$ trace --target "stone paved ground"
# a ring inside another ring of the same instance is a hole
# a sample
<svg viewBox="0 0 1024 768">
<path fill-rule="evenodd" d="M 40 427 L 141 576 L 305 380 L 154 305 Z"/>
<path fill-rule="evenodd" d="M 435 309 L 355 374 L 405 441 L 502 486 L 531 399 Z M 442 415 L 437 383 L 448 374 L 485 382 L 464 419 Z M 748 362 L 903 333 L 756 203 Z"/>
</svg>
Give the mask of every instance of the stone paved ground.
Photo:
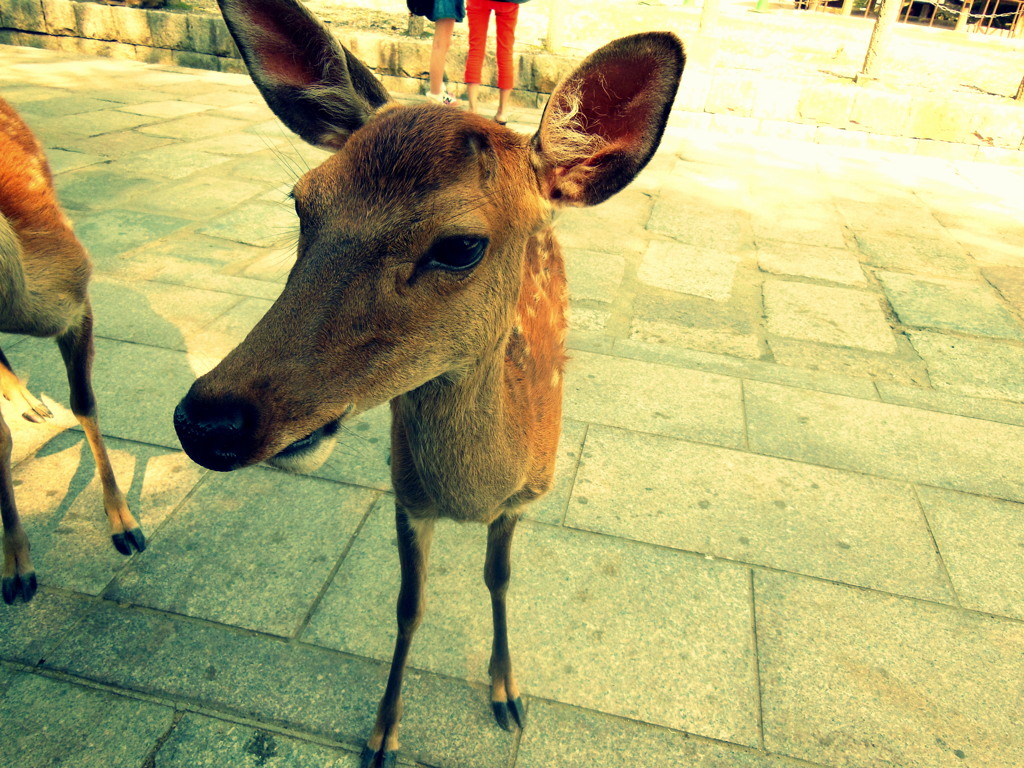
<svg viewBox="0 0 1024 768">
<path fill-rule="evenodd" d="M 522 523 L 514 551 L 512 642 L 530 712 L 524 734 L 505 734 L 492 723 L 484 688 L 490 622 L 481 574 L 485 530 L 442 525 L 436 540 L 427 617 L 413 650 L 402 757 L 428 766 L 789 768 L 862 766 L 1010 768 L 1024 764 L 1024 323 L 1024 178 L 1020 169 L 670 130 L 662 150 L 634 186 L 598 209 L 566 212 L 559 223 L 571 275 L 574 329 L 558 487 Z M 357 420 L 330 462 L 312 478 L 259 468 L 229 475 L 206 473 L 179 452 L 169 415 L 191 382 L 240 340 L 277 294 L 291 257 L 295 222 L 283 196 L 295 174 L 321 155 L 286 137 L 245 78 L 3 47 L 0 51 L 0 94 L 17 105 L 47 145 L 61 197 L 97 264 L 92 291 L 98 327 L 95 380 L 117 472 L 150 539 L 147 552 L 125 560 L 110 547 L 92 460 L 66 406 L 68 394 L 56 348 L 49 341 L 3 337 L 4 352 L 57 414 L 52 426 L 31 425 L 2 404 L 15 435 L 15 482 L 43 586 L 33 603 L 0 609 L 0 767 L 353 766 L 386 676 L 397 578 L 386 464 L 387 413 L 371 412 Z"/>
</svg>

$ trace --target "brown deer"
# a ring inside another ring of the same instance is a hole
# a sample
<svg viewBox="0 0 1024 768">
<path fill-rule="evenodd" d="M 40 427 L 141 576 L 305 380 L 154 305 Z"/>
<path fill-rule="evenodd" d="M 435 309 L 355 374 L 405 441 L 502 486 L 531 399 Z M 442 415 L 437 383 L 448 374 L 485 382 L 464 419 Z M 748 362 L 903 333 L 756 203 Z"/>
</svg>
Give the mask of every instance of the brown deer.
<svg viewBox="0 0 1024 768">
<path fill-rule="evenodd" d="M 428 554 L 434 523 L 440 516 L 489 525 L 484 579 L 491 593 L 494 634 L 489 672 L 493 712 L 501 727 L 523 726 L 525 715 L 507 644 L 505 595 L 510 573 L 510 542 L 522 506 L 551 487 L 560 428 L 567 290 L 563 260 L 552 230 L 553 208 L 598 204 L 626 186 L 648 162 L 660 140 L 685 61 L 681 43 L 667 32 L 620 38 L 592 55 L 552 94 L 536 136 L 525 137 L 480 116 L 437 105 L 396 106 L 371 73 L 295 0 L 219 0 L 226 22 L 260 91 L 276 114 L 304 140 L 337 152 L 297 181 L 293 193 L 300 226 L 297 259 L 279 298 L 243 342 L 213 370 L 195 382 L 173 414 L 184 451 L 207 468 L 228 471 L 262 461 L 305 472 L 325 459 L 342 420 L 390 400 L 392 413 L 392 470 L 402 581 L 397 605 L 398 632 L 390 675 L 362 761 L 364 767 L 395 764 L 402 705 L 400 689 L 411 641 L 421 617 Z"/>
<path fill-rule="evenodd" d="M 103 489 L 104 503 L 115 548 L 124 555 L 146 548 L 143 532 L 133 517 L 116 482 L 99 428 L 91 378 L 93 351 L 93 320 L 87 290 L 91 267 L 89 256 L 75 235 L 70 222 L 59 208 L 48 164 L 41 146 L 24 122 L 7 103 L 0 99 L 0 332 L 55 338 L 67 369 L 72 410 L 83 429 L 95 459 Z M 19 595 L 26 603 L 37 591 L 37 580 L 29 553 L 30 545 L 18 515 L 13 492 L 11 463 L 12 441 L 10 430 L 0 414 L 0 505 L 4 534 L 3 600 L 12 604 Z M 4 398 L 25 409 L 24 417 L 37 423 L 53 414 L 25 388 L 0 350 L 0 385 Z"/>
</svg>

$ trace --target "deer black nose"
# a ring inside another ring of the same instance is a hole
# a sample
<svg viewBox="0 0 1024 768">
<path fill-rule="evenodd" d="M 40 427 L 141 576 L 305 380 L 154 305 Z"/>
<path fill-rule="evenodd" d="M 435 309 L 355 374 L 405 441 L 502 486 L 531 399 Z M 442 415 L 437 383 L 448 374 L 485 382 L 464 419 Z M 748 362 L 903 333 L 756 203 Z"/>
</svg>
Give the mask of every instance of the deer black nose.
<svg viewBox="0 0 1024 768">
<path fill-rule="evenodd" d="M 244 401 L 219 399 L 213 400 L 200 398 L 189 392 L 174 410 L 174 426 L 183 449 L 192 460 L 205 467 L 217 471 L 230 471 L 243 466 L 252 448 L 257 422 L 257 412 L 254 406 Z"/>
</svg>

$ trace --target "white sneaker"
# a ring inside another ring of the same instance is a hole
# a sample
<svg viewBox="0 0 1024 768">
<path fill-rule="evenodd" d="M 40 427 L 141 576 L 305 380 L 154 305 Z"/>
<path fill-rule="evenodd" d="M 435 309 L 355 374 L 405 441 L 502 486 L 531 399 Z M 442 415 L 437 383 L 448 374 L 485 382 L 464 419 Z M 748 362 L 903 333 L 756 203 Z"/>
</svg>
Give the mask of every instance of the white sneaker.
<svg viewBox="0 0 1024 768">
<path fill-rule="evenodd" d="M 426 95 L 428 99 L 434 102 L 445 105 L 452 105 L 456 103 L 456 99 L 444 91 L 438 94 L 434 94 L 428 91 Z"/>
</svg>

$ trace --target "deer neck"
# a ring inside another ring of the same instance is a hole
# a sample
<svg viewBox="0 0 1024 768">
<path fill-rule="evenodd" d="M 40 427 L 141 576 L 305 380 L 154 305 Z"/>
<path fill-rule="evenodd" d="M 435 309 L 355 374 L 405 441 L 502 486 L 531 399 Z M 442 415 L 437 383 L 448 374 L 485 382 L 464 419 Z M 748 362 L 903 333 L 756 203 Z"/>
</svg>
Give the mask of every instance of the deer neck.
<svg viewBox="0 0 1024 768">
<path fill-rule="evenodd" d="M 460 451 L 484 438 L 489 444 L 494 434 L 500 434 L 509 418 L 506 373 L 504 363 L 505 353 L 510 333 L 506 332 L 491 349 L 459 370 L 444 375 L 394 399 L 396 418 L 401 418 L 410 429 L 408 434 L 410 443 L 428 442 L 433 449 L 446 448 Z"/>
<path fill-rule="evenodd" d="M 507 338 L 469 370 L 441 377 L 392 400 L 392 479 L 399 502 L 416 516 L 489 521 L 501 503 L 517 490 L 522 474 L 522 441 L 516 441 L 517 426 L 510 405 L 509 390 L 502 361 Z"/>
<path fill-rule="evenodd" d="M 529 434 L 537 402 L 550 399 L 549 414 L 560 412 L 560 386 L 551 387 L 553 365 L 559 373 L 565 356 L 561 353 L 564 328 L 564 272 L 553 236 L 547 228 L 527 243 L 523 285 L 504 331 L 475 361 L 392 400 L 392 476 L 401 502 L 435 510 L 426 514 L 464 519 L 481 519 L 522 488 L 529 469 Z M 547 266 L 558 278 L 550 281 L 551 296 L 543 296 L 538 305 L 538 274 Z M 533 316 L 546 321 L 553 317 L 556 329 L 529 319 Z M 538 399 L 535 392 L 537 382 L 542 382 L 543 395 Z M 558 309 L 551 312 L 547 300 Z"/>
</svg>

